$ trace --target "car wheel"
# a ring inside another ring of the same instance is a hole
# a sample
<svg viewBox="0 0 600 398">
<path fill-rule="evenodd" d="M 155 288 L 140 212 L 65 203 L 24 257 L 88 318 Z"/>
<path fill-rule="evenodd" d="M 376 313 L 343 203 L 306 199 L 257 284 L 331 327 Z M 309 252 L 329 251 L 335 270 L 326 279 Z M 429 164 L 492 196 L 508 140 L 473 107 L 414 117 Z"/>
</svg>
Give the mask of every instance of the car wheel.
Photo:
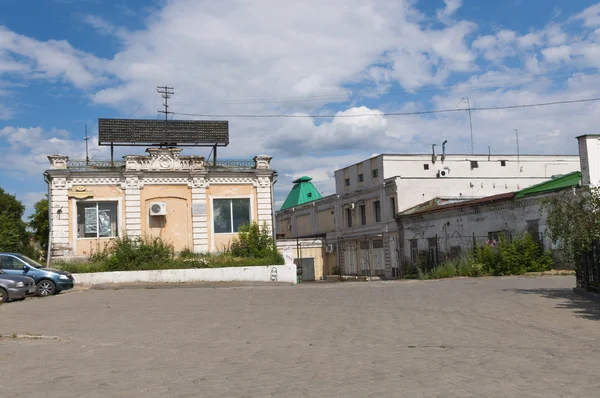
<svg viewBox="0 0 600 398">
<path fill-rule="evenodd" d="M 8 302 L 9 299 L 8 294 L 8 293 L 5 289 L 1 288 L 0 289 L 0 304 Z"/>
<path fill-rule="evenodd" d="M 38 296 L 43 297 L 54 295 L 56 291 L 56 285 L 50 280 L 41 280 L 37 285 L 37 292 Z"/>
</svg>

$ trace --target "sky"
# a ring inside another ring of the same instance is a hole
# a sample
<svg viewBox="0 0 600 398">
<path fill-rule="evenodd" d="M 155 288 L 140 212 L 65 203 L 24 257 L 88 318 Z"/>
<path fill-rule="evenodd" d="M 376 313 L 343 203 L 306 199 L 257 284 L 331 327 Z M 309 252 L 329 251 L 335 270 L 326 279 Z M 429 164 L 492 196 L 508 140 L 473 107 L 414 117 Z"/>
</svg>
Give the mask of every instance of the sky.
<svg viewBox="0 0 600 398">
<path fill-rule="evenodd" d="M 219 158 L 251 159 L 256 155 L 269 154 L 279 175 L 275 193 L 276 207 L 280 208 L 296 177 L 308 175 L 324 195 L 334 193 L 333 171 L 380 153 L 429 153 L 432 145 L 448 140 L 447 153 L 471 153 L 471 135 L 467 111 L 397 116 L 385 114 L 466 108 L 466 96 L 472 108 L 534 104 L 600 97 L 600 2 L 589 0 L 518 0 L 492 1 L 470 0 L 301 0 L 294 2 L 269 0 L 0 0 L 0 186 L 26 204 L 28 213 L 47 190 L 42 174 L 49 166 L 47 155 L 62 154 L 74 159 L 85 159 L 85 127 L 90 135 L 90 156 L 96 159 L 109 159 L 109 149 L 97 145 L 98 118 L 157 118 L 162 99 L 155 89 L 160 85 L 175 87 L 170 103 L 172 111 L 197 115 L 295 115 L 291 118 L 252 118 L 173 115 L 175 119 L 230 120 L 230 146 L 219 150 Z M 514 109 L 472 112 L 474 153 L 516 153 L 515 129 L 518 129 L 521 154 L 577 154 L 576 135 L 599 133 L 600 101 Z M 143 153 L 144 148 L 118 148 L 116 156 Z M 209 155 L 205 148 L 185 149 L 183 154 Z"/>
</svg>

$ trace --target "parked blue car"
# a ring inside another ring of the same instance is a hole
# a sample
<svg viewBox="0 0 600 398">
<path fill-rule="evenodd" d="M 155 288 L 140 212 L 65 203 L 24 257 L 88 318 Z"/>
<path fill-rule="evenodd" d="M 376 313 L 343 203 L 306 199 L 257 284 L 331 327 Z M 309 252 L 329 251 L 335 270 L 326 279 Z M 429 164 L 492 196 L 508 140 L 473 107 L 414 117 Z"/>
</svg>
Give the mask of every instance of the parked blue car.
<svg viewBox="0 0 600 398">
<path fill-rule="evenodd" d="M 71 274 L 64 271 L 48 268 L 29 258 L 20 254 L 12 253 L 0 253 L 0 269 L 10 275 L 21 275 L 33 278 L 37 287 L 37 296 L 48 296 L 60 293 L 61 291 L 70 289 L 74 287 L 74 280 Z"/>
</svg>

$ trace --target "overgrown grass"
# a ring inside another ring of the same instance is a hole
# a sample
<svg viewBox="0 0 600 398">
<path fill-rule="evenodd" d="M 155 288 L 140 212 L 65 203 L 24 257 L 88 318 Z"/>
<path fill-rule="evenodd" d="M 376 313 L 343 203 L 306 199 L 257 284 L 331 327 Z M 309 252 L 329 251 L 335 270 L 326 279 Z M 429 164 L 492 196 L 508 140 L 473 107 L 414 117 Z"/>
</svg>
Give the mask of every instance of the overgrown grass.
<svg viewBox="0 0 600 398">
<path fill-rule="evenodd" d="M 125 237 L 116 239 L 103 249 L 91 254 L 87 263 L 66 263 L 54 264 L 54 267 L 73 273 L 87 273 L 119 271 L 208 268 L 261 266 L 270 265 L 283 265 L 283 258 L 272 245 L 266 250 L 260 251 L 257 257 L 233 255 L 231 251 L 218 254 L 196 254 L 191 249 L 187 248 L 176 254 L 172 245 L 159 238 L 146 237 L 142 238 L 134 238 Z M 273 244 L 267 240 L 266 244 Z"/>
<path fill-rule="evenodd" d="M 419 279 L 440 279 L 458 277 L 478 277 L 484 275 L 482 264 L 479 263 L 474 260 L 473 256 L 467 255 L 446 261 L 446 262 L 428 272 L 422 271 L 418 268 L 417 269 Z"/>
<path fill-rule="evenodd" d="M 487 275 L 499 276 L 504 275 L 520 275 L 530 272 L 542 272 L 550 270 L 553 263 L 552 255 L 548 252 L 544 252 L 534 241 L 529 234 L 525 233 L 508 242 L 505 236 L 501 236 L 499 242 L 489 242 L 466 255 L 454 259 L 450 259 L 429 271 L 424 270 L 420 267 L 416 267 L 418 279 L 439 279 L 457 277 L 475 277 Z"/>
</svg>

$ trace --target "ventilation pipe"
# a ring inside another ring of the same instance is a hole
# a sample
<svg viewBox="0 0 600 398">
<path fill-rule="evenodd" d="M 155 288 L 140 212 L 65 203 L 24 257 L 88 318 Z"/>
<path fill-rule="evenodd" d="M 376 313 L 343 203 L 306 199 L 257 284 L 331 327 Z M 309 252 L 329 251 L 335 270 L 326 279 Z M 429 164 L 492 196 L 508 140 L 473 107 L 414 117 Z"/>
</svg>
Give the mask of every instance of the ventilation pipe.
<svg viewBox="0 0 600 398">
<path fill-rule="evenodd" d="M 442 163 L 444 162 L 445 158 L 445 146 L 447 142 L 447 140 L 445 140 L 442 144 L 442 155 L 441 159 Z"/>
<path fill-rule="evenodd" d="M 432 144 L 432 163 L 435 163 L 436 162 L 436 158 L 435 149 L 436 144 Z"/>
</svg>

